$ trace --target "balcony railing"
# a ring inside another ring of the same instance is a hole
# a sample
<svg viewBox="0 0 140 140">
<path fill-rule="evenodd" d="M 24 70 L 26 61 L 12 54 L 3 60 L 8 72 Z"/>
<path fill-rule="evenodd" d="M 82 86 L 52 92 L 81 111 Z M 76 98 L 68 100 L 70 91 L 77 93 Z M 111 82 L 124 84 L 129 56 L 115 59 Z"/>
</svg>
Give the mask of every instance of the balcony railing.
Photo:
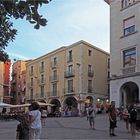
<svg viewBox="0 0 140 140">
<path fill-rule="evenodd" d="M 28 85 L 29 88 L 32 88 L 33 87 L 33 83 L 31 82 L 29 82 Z"/>
<path fill-rule="evenodd" d="M 45 68 L 46 67 L 40 66 L 39 69 L 40 73 L 43 73 Z"/>
<path fill-rule="evenodd" d="M 33 71 L 31 70 L 29 70 L 29 75 L 32 76 L 33 75 Z"/>
<path fill-rule="evenodd" d="M 45 78 L 43 79 L 39 79 L 39 85 L 44 85 L 46 82 Z"/>
<path fill-rule="evenodd" d="M 57 90 L 55 91 L 51 91 L 50 93 L 50 97 L 54 97 L 53 96 L 55 97 L 59 95 L 59 91 Z"/>
<path fill-rule="evenodd" d="M 88 88 L 88 93 L 93 93 L 93 88 Z"/>
<path fill-rule="evenodd" d="M 54 75 L 56 76 L 50 76 L 50 81 L 53 82 L 59 81 L 58 80 L 58 75 Z"/>
<path fill-rule="evenodd" d="M 51 62 L 51 68 L 54 69 L 52 68 L 57 68 L 58 67 L 58 63 L 56 62 Z"/>
<path fill-rule="evenodd" d="M 75 92 L 75 88 L 73 87 L 69 88 L 64 88 L 63 90 L 65 94 L 74 93 Z"/>
<path fill-rule="evenodd" d="M 75 75 L 75 74 L 74 70 L 70 71 L 65 71 L 64 76 L 65 78 L 74 77 Z"/>
<path fill-rule="evenodd" d="M 93 69 L 92 71 L 88 71 L 88 75 L 89 77 L 93 77 L 94 75 Z"/>
<path fill-rule="evenodd" d="M 68 62 L 73 62 L 73 58 L 74 57 L 71 56 L 67 57 L 67 62 L 70 63 Z"/>
</svg>

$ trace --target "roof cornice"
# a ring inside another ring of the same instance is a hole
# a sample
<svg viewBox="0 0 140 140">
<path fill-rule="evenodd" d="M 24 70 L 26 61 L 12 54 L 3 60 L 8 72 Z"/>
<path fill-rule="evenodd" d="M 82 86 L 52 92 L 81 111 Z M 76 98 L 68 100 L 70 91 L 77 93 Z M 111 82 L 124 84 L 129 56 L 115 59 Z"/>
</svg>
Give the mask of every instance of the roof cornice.
<svg viewBox="0 0 140 140">
<path fill-rule="evenodd" d="M 103 0 L 110 5 L 110 3 L 114 1 L 115 0 Z"/>
</svg>

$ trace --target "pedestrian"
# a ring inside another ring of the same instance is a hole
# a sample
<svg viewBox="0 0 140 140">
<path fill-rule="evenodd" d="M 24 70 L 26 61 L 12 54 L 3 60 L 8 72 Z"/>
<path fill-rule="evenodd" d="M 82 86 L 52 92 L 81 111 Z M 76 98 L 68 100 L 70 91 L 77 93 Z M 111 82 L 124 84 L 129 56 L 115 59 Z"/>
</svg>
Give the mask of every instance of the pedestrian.
<svg viewBox="0 0 140 140">
<path fill-rule="evenodd" d="M 131 106 L 130 113 L 130 120 L 129 121 L 130 123 L 132 136 L 135 135 L 136 128 L 136 124 L 137 114 L 136 106 L 132 104 Z"/>
<path fill-rule="evenodd" d="M 126 106 L 123 111 L 122 113 L 124 121 L 125 121 L 126 125 L 126 129 L 129 130 L 129 116 L 130 114 L 128 112 L 128 106 Z"/>
<path fill-rule="evenodd" d="M 24 115 L 19 115 L 17 118 L 17 119 L 20 123 L 17 125 L 17 129 L 16 132 L 17 130 L 16 140 L 29 140 L 29 125 L 28 121 L 26 117 L 26 115 L 22 114 Z"/>
<path fill-rule="evenodd" d="M 108 113 L 110 124 L 109 132 L 110 136 L 116 136 L 115 132 L 114 134 L 115 128 L 116 126 L 117 128 L 116 122 L 117 124 L 117 118 L 116 120 L 117 116 L 117 109 L 115 107 L 115 101 L 112 101 L 110 107 L 108 111 Z"/>
<path fill-rule="evenodd" d="M 32 109 L 33 110 L 29 111 L 29 115 L 30 125 L 30 139 L 33 140 L 40 140 L 41 132 L 42 125 L 41 124 L 41 112 L 39 111 L 40 107 L 38 103 L 37 102 L 33 102 L 31 105 Z"/>
<path fill-rule="evenodd" d="M 47 110 L 43 108 L 41 111 L 41 115 L 42 125 L 45 126 L 46 124 L 47 112 Z"/>
<path fill-rule="evenodd" d="M 85 109 L 87 118 L 87 122 L 88 120 L 88 112 L 89 108 L 87 106 Z"/>
<path fill-rule="evenodd" d="M 95 130 L 95 110 L 93 106 L 94 105 L 90 105 L 88 109 L 88 117 L 90 128 L 91 129 Z"/>
</svg>

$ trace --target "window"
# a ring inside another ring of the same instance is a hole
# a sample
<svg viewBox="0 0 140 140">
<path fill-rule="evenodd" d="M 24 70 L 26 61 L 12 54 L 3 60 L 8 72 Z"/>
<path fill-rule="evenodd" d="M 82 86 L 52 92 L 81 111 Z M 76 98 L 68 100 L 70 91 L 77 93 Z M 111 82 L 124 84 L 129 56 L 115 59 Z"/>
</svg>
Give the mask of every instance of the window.
<svg viewBox="0 0 140 140">
<path fill-rule="evenodd" d="M 92 80 L 88 80 L 88 92 L 91 93 L 92 93 Z"/>
<path fill-rule="evenodd" d="M 57 64 L 57 59 L 56 56 L 53 60 L 54 64 L 55 67 Z"/>
<path fill-rule="evenodd" d="M 31 66 L 30 74 L 33 75 L 33 66 Z"/>
<path fill-rule="evenodd" d="M 136 65 L 136 48 L 134 48 L 127 50 L 123 51 L 123 67 L 126 67 Z"/>
<path fill-rule="evenodd" d="M 31 86 L 33 86 L 33 78 L 31 78 Z"/>
<path fill-rule="evenodd" d="M 73 80 L 68 80 L 68 93 L 74 92 L 73 91 Z"/>
<path fill-rule="evenodd" d="M 56 96 L 57 94 L 57 83 L 54 83 L 52 86 L 53 90 L 52 88 L 53 92 L 52 90 L 52 96 Z"/>
<path fill-rule="evenodd" d="M 88 75 L 89 77 L 93 77 L 93 70 L 92 65 L 88 65 Z"/>
<path fill-rule="evenodd" d="M 108 69 L 110 69 L 110 57 L 108 60 Z"/>
<path fill-rule="evenodd" d="M 72 61 L 72 51 L 73 50 L 69 51 L 68 60 L 68 61 Z"/>
<path fill-rule="evenodd" d="M 53 80 L 57 80 L 57 70 L 54 70 L 53 73 Z"/>
<path fill-rule="evenodd" d="M 90 49 L 88 52 L 89 57 L 90 56 L 91 56 L 92 51 Z"/>
<path fill-rule="evenodd" d="M 41 70 L 44 70 L 44 62 L 41 62 Z"/>
<path fill-rule="evenodd" d="M 88 72 L 91 73 L 92 71 L 92 65 L 88 65 Z"/>
<path fill-rule="evenodd" d="M 30 99 L 33 99 L 33 89 L 30 89 Z"/>
<path fill-rule="evenodd" d="M 44 86 L 41 86 L 40 89 L 41 93 L 41 97 L 44 97 Z"/>
<path fill-rule="evenodd" d="M 134 17 L 131 17 L 127 19 L 126 18 L 123 22 L 124 33 L 124 37 L 126 35 L 128 35 L 135 32 L 135 27 L 134 18 L 136 17 L 132 16 Z"/>
<path fill-rule="evenodd" d="M 44 83 L 44 75 L 41 75 L 41 83 Z"/>
<path fill-rule="evenodd" d="M 69 65 L 68 68 L 68 72 L 71 73 L 72 73 L 73 69 L 73 65 Z"/>
</svg>

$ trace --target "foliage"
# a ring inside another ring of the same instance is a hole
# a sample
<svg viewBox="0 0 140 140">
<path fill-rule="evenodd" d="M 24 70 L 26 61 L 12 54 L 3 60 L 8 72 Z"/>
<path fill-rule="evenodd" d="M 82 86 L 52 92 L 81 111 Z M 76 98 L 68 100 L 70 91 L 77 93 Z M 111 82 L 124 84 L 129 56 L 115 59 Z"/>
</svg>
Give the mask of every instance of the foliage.
<svg viewBox="0 0 140 140">
<path fill-rule="evenodd" d="M 0 0 L 0 60 L 5 61 L 8 57 L 7 53 L 3 51 L 5 51 L 5 47 L 7 47 L 9 42 L 15 40 L 15 36 L 17 35 L 17 30 L 13 28 L 12 18 L 17 19 L 25 19 L 30 22 L 28 23 L 34 24 L 34 28 L 39 30 L 40 26 L 46 26 L 47 24 L 47 20 L 41 15 L 40 15 L 38 11 L 39 7 L 43 5 L 43 4 L 47 4 L 52 0 Z"/>
</svg>

